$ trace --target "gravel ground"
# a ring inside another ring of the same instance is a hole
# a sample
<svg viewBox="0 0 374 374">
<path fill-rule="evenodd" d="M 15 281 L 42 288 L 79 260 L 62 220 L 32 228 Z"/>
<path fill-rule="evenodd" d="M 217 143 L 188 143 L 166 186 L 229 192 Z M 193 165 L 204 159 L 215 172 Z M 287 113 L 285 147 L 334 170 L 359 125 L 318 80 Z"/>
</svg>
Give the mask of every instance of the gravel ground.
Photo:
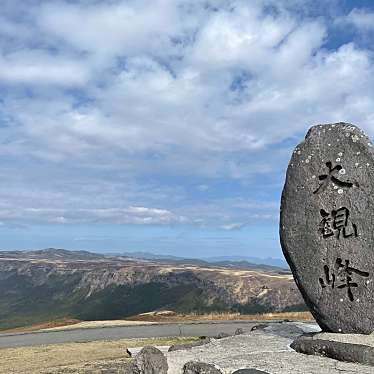
<svg viewBox="0 0 374 374">
<path fill-rule="evenodd" d="M 252 368 L 265 371 L 274 374 L 342 374 L 356 373 L 365 374 L 374 374 L 374 367 L 357 364 L 346 363 L 323 357 L 300 354 L 292 350 L 289 346 L 295 337 L 304 331 L 316 331 L 316 327 L 312 325 L 294 324 L 280 324 L 276 327 L 272 326 L 268 329 L 253 332 L 243 335 L 235 336 L 213 341 L 206 345 L 183 351 L 177 351 L 168 353 L 169 374 L 181 374 L 181 369 L 185 363 L 191 360 L 195 360 L 218 365 L 225 374 L 230 374 L 235 370 L 246 368 Z"/>
</svg>

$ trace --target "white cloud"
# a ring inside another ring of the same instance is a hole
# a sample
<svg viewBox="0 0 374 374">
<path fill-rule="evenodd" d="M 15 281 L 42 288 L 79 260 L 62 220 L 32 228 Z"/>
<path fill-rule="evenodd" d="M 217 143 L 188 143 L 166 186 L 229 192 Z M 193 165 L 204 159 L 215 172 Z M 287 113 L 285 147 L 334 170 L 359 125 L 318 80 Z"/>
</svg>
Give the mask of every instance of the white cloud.
<svg viewBox="0 0 374 374">
<path fill-rule="evenodd" d="M 374 12 L 369 11 L 364 9 L 360 9 L 354 8 L 348 15 L 342 19 L 341 20 L 341 21 L 352 24 L 360 30 L 365 31 L 370 31 L 374 30 Z"/>
<path fill-rule="evenodd" d="M 3 94 L 0 103 L 0 154 L 13 160 L 9 170 L 11 174 L 28 158 L 35 163 L 24 175 L 9 180 L 11 190 L 18 191 L 18 195 L 0 190 L 0 204 L 7 219 L 24 216 L 33 219 L 38 216 L 63 222 L 93 220 L 140 223 L 202 223 L 219 221 L 219 226 L 227 228 L 253 220 L 274 220 L 277 205 L 260 207 L 269 196 L 262 196 L 259 203 L 242 201 L 226 196 L 223 203 L 215 197 L 216 189 L 211 181 L 217 179 L 250 185 L 264 177 L 278 181 L 288 157 L 289 146 L 281 143 L 301 136 L 311 124 L 344 120 L 359 124 L 370 134 L 374 134 L 374 65 L 370 50 L 351 42 L 330 50 L 325 43 L 330 37 L 329 19 L 304 17 L 282 2 L 266 1 L 218 1 L 156 0 L 150 5 L 145 1 L 91 1 L 71 2 L 60 0 L 22 8 L 24 19 L 5 18 L 0 27 L 0 82 Z M 371 13 L 353 10 L 347 18 L 358 27 L 369 29 L 371 24 Z M 191 178 L 192 188 L 169 186 L 169 178 Z M 38 163 L 56 179 L 53 183 L 39 176 L 39 183 L 34 182 Z M 27 186 L 35 184 L 42 199 L 35 199 L 35 194 L 22 194 L 22 185 Z M 205 192 L 205 201 L 198 200 L 193 192 L 197 189 Z M 43 204 L 44 198 L 52 205 L 49 211 Z M 270 3 L 276 9 L 270 13 L 265 10 Z M 6 10 L 12 9 L 12 3 L 7 1 Z M 237 206 L 247 203 L 244 209 Z"/>
<path fill-rule="evenodd" d="M 43 5 L 37 19 L 41 29 L 57 37 L 78 51 L 87 52 L 100 56 L 138 55 L 144 53 L 144 50 L 150 48 L 152 52 L 162 47 L 168 47 L 169 41 L 168 36 L 178 30 L 182 20 L 178 18 L 177 8 L 179 1 L 154 0 L 151 7 L 146 1 L 112 2 L 107 2 L 88 4 L 68 4 L 64 2 L 60 2 Z"/>
<path fill-rule="evenodd" d="M 242 223 L 229 223 L 231 224 L 222 225 L 221 228 L 225 230 L 231 231 L 234 230 L 238 230 L 244 227 L 244 224 Z"/>
<path fill-rule="evenodd" d="M 186 217 L 176 215 L 170 211 L 162 209 L 148 208 L 143 207 L 141 210 L 135 209 L 134 207 L 124 208 L 102 208 L 70 209 L 54 207 L 55 208 L 25 208 L 19 207 L 16 209 L 12 208 L 0 210 L 0 217 L 5 220 L 15 220 L 20 222 L 49 223 L 60 223 L 64 224 L 85 223 L 98 223 L 131 224 L 138 224 L 145 225 L 149 224 L 166 225 L 184 223 L 189 223 Z"/>
<path fill-rule="evenodd" d="M 66 86 L 80 86 L 87 82 L 89 73 L 84 66 L 84 61 L 80 61 L 63 55 L 61 56 L 58 55 L 54 56 L 43 51 L 22 50 L 0 56 L 0 81 L 12 83 L 39 84 L 54 84 Z"/>
<path fill-rule="evenodd" d="M 202 185 L 199 185 L 195 188 L 198 188 L 196 189 L 202 192 L 208 191 L 210 187 L 209 186 L 205 184 L 200 184 Z"/>
</svg>

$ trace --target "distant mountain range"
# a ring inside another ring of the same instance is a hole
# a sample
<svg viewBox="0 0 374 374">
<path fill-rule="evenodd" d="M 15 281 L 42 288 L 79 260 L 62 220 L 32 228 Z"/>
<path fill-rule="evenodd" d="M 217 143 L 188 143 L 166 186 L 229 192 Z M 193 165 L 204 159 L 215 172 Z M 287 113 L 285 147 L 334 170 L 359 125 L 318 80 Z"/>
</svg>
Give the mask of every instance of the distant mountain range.
<svg viewBox="0 0 374 374">
<path fill-rule="evenodd" d="M 168 255 L 156 254 L 148 252 L 134 252 L 112 253 L 101 254 L 82 250 L 77 251 L 71 250 L 51 248 L 39 250 L 6 251 L 0 249 L 0 257 L 4 257 L 5 254 L 9 253 L 16 257 L 24 257 L 26 253 L 29 258 L 36 258 L 48 256 L 49 259 L 57 259 L 62 258 L 74 260 L 75 259 L 87 260 L 111 258 L 123 258 L 145 260 L 159 261 L 173 263 L 192 263 L 198 265 L 205 265 L 212 264 L 237 268 L 243 268 L 283 270 L 289 270 L 288 264 L 283 259 L 249 257 L 245 256 L 224 256 L 201 258 L 199 259 Z"/>
<path fill-rule="evenodd" d="M 155 259 L 143 254 L 141 259 L 139 254 L 105 255 L 81 251 L 49 248 L 44 250 L 32 251 L 0 251 L 0 329 L 22 326 L 62 318 L 72 318 L 86 320 L 119 319 L 138 314 L 158 310 L 172 310 L 182 313 L 198 313 L 231 311 L 243 313 L 258 313 L 274 311 L 283 311 L 304 310 L 305 306 L 289 270 L 267 265 L 252 264 L 246 261 L 231 261 L 225 260 L 212 262 L 168 256 Z"/>
<path fill-rule="evenodd" d="M 210 257 L 206 259 L 207 261 L 212 262 L 230 261 L 231 262 L 245 262 L 260 265 L 265 265 L 283 268 L 285 269 L 289 269 L 289 267 L 286 261 L 282 259 L 267 257 L 269 258 L 262 258 L 246 256 L 220 256 L 216 257 Z"/>
<path fill-rule="evenodd" d="M 66 260 L 97 260 L 102 259 L 107 257 L 104 255 L 82 250 L 77 251 L 71 250 L 51 248 L 39 250 L 22 250 L 14 251 L 0 250 L 0 258 L 4 258 L 8 257 L 20 259 L 33 259 Z"/>
<path fill-rule="evenodd" d="M 140 259 L 155 260 L 183 261 L 187 261 L 186 260 L 204 263 L 208 263 L 235 264 L 242 264 L 243 267 L 246 263 L 249 266 L 256 266 L 256 265 L 273 267 L 285 269 L 289 269 L 288 265 L 286 261 L 282 259 L 272 258 L 262 258 L 246 256 L 226 256 L 208 257 L 196 259 L 192 259 L 184 257 L 149 253 L 150 252 L 126 252 L 122 253 L 116 253 L 113 255 L 120 255 L 122 256 Z"/>
</svg>

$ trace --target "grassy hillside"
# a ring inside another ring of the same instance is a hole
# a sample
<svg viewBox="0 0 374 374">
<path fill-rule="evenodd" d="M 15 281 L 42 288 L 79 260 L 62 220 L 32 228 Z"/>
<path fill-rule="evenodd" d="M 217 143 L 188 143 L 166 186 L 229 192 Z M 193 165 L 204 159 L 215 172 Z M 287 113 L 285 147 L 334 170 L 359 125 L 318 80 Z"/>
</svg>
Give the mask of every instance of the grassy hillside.
<svg viewBox="0 0 374 374">
<path fill-rule="evenodd" d="M 0 259 L 0 329 L 5 329 L 28 325 L 55 319 L 66 318 L 84 320 L 102 320 L 119 319 L 159 309 L 166 309 L 181 313 L 237 312 L 248 314 L 305 309 L 299 294 L 289 277 L 274 272 L 262 273 L 232 269 L 191 267 L 191 264 L 177 267 L 158 263 L 148 263 L 120 262 L 116 260 L 88 259 L 85 253 L 85 260 L 71 259 L 70 253 L 64 260 L 53 252 L 53 259 L 40 259 L 41 254 L 36 258 L 18 260 Z"/>
</svg>

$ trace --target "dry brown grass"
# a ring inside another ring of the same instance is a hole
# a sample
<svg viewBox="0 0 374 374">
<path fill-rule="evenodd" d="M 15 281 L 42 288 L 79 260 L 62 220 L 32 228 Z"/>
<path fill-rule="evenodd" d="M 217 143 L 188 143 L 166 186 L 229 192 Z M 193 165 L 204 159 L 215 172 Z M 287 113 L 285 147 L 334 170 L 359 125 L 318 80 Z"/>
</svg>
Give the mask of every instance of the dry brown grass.
<svg viewBox="0 0 374 374">
<path fill-rule="evenodd" d="M 84 321 L 69 325 L 65 325 L 44 329 L 41 331 L 59 331 L 63 330 L 82 329 L 102 328 L 105 327 L 117 327 L 132 326 L 150 324 L 148 325 L 157 324 L 157 322 L 141 321 L 119 320 L 105 320 L 103 321 Z"/>
<path fill-rule="evenodd" d="M 44 346 L 0 349 L 0 374 L 7 374 L 14 373 L 21 374 L 64 373 L 101 373 L 103 368 L 112 368 L 117 367 L 119 368 L 130 359 L 125 349 L 132 347 L 140 347 L 148 345 L 169 345 L 194 341 L 198 338 L 168 337 L 170 338 L 128 339 L 124 339 L 113 341 L 101 341 L 78 343 L 53 344 Z"/>
<path fill-rule="evenodd" d="M 179 314 L 171 312 L 167 313 L 163 312 L 151 312 L 127 318 L 128 320 L 150 322 L 172 322 L 195 321 L 222 320 L 243 320 L 254 321 L 277 320 L 307 321 L 315 321 L 310 312 L 292 312 L 272 313 L 248 315 L 237 313 L 220 313 L 198 314 L 190 313 L 192 314 Z"/>
<path fill-rule="evenodd" d="M 152 324 L 152 322 L 141 321 L 119 320 L 90 321 L 82 321 L 74 319 L 63 319 L 61 320 L 51 321 L 43 323 L 34 324 L 29 326 L 10 329 L 5 330 L 1 330 L 1 333 L 15 333 L 39 331 L 46 331 L 44 330 L 53 331 L 66 330 L 82 328 L 93 328 L 111 326 L 109 327 L 118 326 L 124 326 L 144 324 Z"/>
</svg>

